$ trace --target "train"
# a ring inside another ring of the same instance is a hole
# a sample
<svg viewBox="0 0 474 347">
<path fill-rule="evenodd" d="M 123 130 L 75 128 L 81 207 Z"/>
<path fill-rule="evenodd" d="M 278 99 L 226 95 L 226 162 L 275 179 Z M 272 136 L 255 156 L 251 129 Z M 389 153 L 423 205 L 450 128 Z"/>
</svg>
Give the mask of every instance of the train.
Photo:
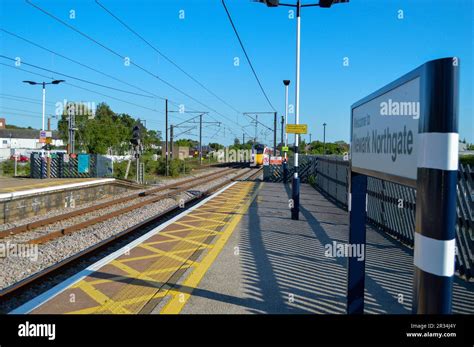
<svg viewBox="0 0 474 347">
<path fill-rule="evenodd" d="M 260 143 L 256 144 L 252 145 L 251 152 L 251 162 L 256 166 L 262 166 L 264 161 L 264 157 L 266 156 L 269 158 L 276 155 L 281 155 L 282 152 L 278 150 L 276 152 L 274 155 L 273 148 Z M 278 158 L 274 159 L 274 163 L 278 163 L 278 160 L 280 160 L 280 165 L 282 161 L 282 157 L 276 157 Z"/>
<path fill-rule="evenodd" d="M 260 166 L 263 165 L 263 157 L 265 153 L 265 149 L 266 147 L 262 144 L 257 144 L 253 146 L 252 150 L 254 157 L 254 161 L 256 166 Z"/>
</svg>

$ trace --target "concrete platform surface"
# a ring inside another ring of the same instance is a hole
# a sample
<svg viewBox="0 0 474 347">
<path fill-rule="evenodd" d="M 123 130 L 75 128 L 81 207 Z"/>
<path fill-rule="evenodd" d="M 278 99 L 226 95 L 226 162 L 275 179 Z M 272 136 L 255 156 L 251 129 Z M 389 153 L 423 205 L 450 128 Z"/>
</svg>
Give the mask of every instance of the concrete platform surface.
<svg viewBox="0 0 474 347">
<path fill-rule="evenodd" d="M 206 314 L 300 314 L 305 313 L 328 314 L 346 314 L 347 257 L 327 253 L 330 246 L 348 243 L 348 214 L 327 200 L 309 185 L 301 185 L 301 215 L 298 221 L 291 220 L 288 201 L 292 191 L 282 183 L 235 182 L 219 192 L 164 223 L 131 243 L 17 309 L 14 313 L 59 313 Z M 413 251 L 383 233 L 367 228 L 365 312 L 369 314 L 411 314 L 413 271 Z M 474 314 L 474 284 L 455 278 L 453 305 L 455 313 Z"/>
<path fill-rule="evenodd" d="M 301 313 L 344 314 L 346 307 L 347 258 L 325 256 L 326 246 L 337 242 L 346 243 L 348 239 L 348 213 L 328 201 L 311 186 L 303 184 L 301 190 L 301 212 L 299 221 L 291 221 L 288 201 L 292 191 L 280 183 L 264 183 L 256 199 L 241 220 L 219 256 L 206 273 L 199 285 L 192 293 L 181 313 L 241 314 L 246 313 Z M 413 271 L 413 259 L 412 250 L 402 245 L 390 237 L 371 228 L 367 228 L 366 286 L 365 303 L 365 312 L 371 314 L 411 314 Z M 474 314 L 474 284 L 455 277 L 453 305 L 455 313 Z"/>
<path fill-rule="evenodd" d="M 86 182 L 90 183 L 101 180 L 103 179 L 98 178 L 80 178 L 42 179 L 38 179 L 18 177 L 0 177 L 0 194 L 10 193 L 17 192 L 40 189 L 47 188 L 61 188 L 58 186 L 68 185 Z"/>
</svg>

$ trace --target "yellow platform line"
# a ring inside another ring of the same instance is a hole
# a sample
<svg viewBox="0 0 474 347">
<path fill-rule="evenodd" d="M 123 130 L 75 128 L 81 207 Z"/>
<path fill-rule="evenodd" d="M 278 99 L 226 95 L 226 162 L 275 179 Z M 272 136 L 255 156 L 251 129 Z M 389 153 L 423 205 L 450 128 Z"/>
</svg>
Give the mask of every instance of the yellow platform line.
<svg viewBox="0 0 474 347">
<path fill-rule="evenodd" d="M 219 225 L 223 225 L 227 224 L 221 219 L 223 219 L 222 216 L 203 217 L 199 216 L 201 215 L 193 214 L 192 218 L 193 217 L 197 221 L 204 221 L 208 222 L 210 220 L 214 223 L 218 224 Z M 202 214 L 209 214 L 209 212 L 205 213 Z"/>
<path fill-rule="evenodd" d="M 81 281 L 79 286 L 78 287 L 99 304 L 99 307 L 101 307 L 108 304 L 108 303 L 113 300 L 107 296 L 100 291 L 95 288 L 86 281 Z M 123 308 L 121 308 L 119 313 L 130 313 L 129 311 Z"/>
<path fill-rule="evenodd" d="M 164 243 L 175 242 L 178 240 L 184 240 L 189 239 L 193 240 L 196 239 L 203 238 L 207 237 L 207 235 L 203 234 L 192 236 L 186 236 L 185 238 L 170 234 L 166 234 L 166 237 L 170 237 L 168 238 L 170 239 L 157 241 L 147 242 L 147 245 L 154 246 L 152 245 L 160 244 Z"/>
<path fill-rule="evenodd" d="M 158 243 L 163 241 L 144 243 L 137 246 L 151 251 L 155 254 L 144 256 L 114 260 L 111 265 L 116 266 L 128 275 L 119 275 L 112 278 L 93 281 L 81 281 L 74 286 L 79 288 L 100 305 L 98 306 L 74 311 L 68 313 L 137 313 L 151 298 L 159 298 L 169 294 L 180 295 L 177 291 L 171 290 L 166 284 L 174 273 L 180 270 L 200 266 L 200 262 L 189 260 L 190 256 L 200 249 L 211 249 L 208 254 L 212 253 L 216 245 L 220 244 L 219 240 L 228 240 L 221 236 L 215 244 L 211 245 L 189 239 L 206 238 L 210 236 L 222 235 L 225 231 L 219 232 L 198 226 L 186 225 L 186 230 L 191 232 L 189 236 L 181 237 L 171 234 L 176 230 L 166 231 L 162 235 L 178 240 L 178 244 L 174 246 L 171 250 L 165 251 L 152 247 L 152 243 Z M 132 282 L 111 297 L 107 296 L 93 285 L 110 282 L 118 279 L 130 279 Z M 161 257 L 145 271 L 139 272 L 123 263 L 129 261 L 145 259 L 155 257 Z M 240 195 L 234 192 L 227 193 L 239 195 L 241 201 L 248 198 L 253 185 L 247 184 L 239 190 Z M 231 203 L 240 210 L 247 209 L 254 196 L 246 203 L 240 204 Z M 211 213 L 225 209 L 231 202 L 219 204 Z M 145 287 L 134 280 L 143 280 L 151 283 Z M 199 224 L 213 224 L 212 228 L 220 228 L 219 223 L 197 223 Z M 178 256 L 179 253 L 190 253 L 188 258 Z M 172 267 L 172 260 L 181 262 Z M 159 275 L 158 278 L 149 277 L 155 274 Z M 195 247 L 189 248 L 191 242 Z M 222 220 L 228 216 L 221 216 Z M 129 304 L 129 308 L 124 307 Z"/>
<path fill-rule="evenodd" d="M 146 296 L 149 300 L 159 289 L 159 287 L 148 286 L 144 288 L 133 283 L 136 279 L 154 283 L 158 281 L 150 277 L 151 270 L 139 272 L 117 260 L 113 260 L 110 264 L 118 267 L 129 275 L 128 277 L 132 282 L 118 293 L 111 297 L 105 296 L 101 291 L 97 289 L 90 283 L 84 280 L 78 282 L 75 286 L 80 288 L 89 296 L 94 300 L 100 304 L 85 311 L 79 310 L 73 312 L 78 313 L 115 313 L 119 314 L 128 313 L 135 313 L 124 307 L 124 302 L 135 305 L 139 305 L 145 301 L 138 298 Z M 163 258 L 157 260 L 149 269 L 155 269 L 157 264 L 164 266 L 169 267 L 171 261 L 171 257 L 164 257 L 166 258 L 163 262 Z M 189 262 L 186 258 L 185 268 L 190 267 Z M 162 282 L 165 283 L 170 276 L 166 276 Z M 174 250 L 174 252 L 182 252 L 190 250 Z M 180 264 L 175 271 L 182 267 L 183 264 Z M 132 295 L 135 293 L 139 293 L 139 295 Z M 164 276 L 167 272 L 162 272 Z M 178 257 L 182 260 L 185 258 Z"/>
<path fill-rule="evenodd" d="M 96 307 L 92 307 L 69 312 L 66 312 L 66 314 L 90 314 L 99 313 L 106 310 L 101 310 L 101 306 L 94 306 Z M 145 295 L 136 298 L 132 298 L 122 301 L 123 304 L 129 304 L 133 303 L 137 301 L 145 301 L 149 300 L 149 295 Z M 130 313 L 129 311 L 125 311 L 121 313 Z"/>
<path fill-rule="evenodd" d="M 135 273 L 132 277 L 132 282 L 128 284 L 118 293 L 113 296 L 113 298 L 104 305 L 98 308 L 94 313 L 123 313 L 123 310 L 127 310 L 131 313 L 137 313 L 142 309 L 146 302 L 156 296 L 172 275 L 175 272 L 182 268 L 188 268 L 193 262 L 189 259 L 177 256 L 176 253 L 189 253 L 189 256 L 194 253 L 197 249 L 205 247 L 190 248 L 186 243 L 182 242 L 177 244 L 172 250 L 166 251 L 159 250 L 144 243 L 137 246 L 147 249 L 163 257 L 157 261 L 145 271 Z M 165 274 L 158 279 L 151 279 L 150 285 L 144 286 L 136 282 L 136 280 L 143 280 L 149 277 L 150 269 L 165 265 L 163 262 L 168 262 L 172 259 L 180 262 L 175 271 L 165 276 Z M 146 256 L 142 257 L 136 257 L 132 259 L 136 260 L 148 258 L 152 256 Z M 122 262 L 131 259 L 123 259 Z M 129 308 L 125 308 L 128 304 Z"/>
<path fill-rule="evenodd" d="M 154 255 L 149 255 L 136 258 L 132 260 L 138 260 L 150 258 L 155 257 L 165 257 L 173 259 L 179 261 L 184 262 L 182 263 L 186 264 L 190 261 L 186 258 L 181 257 L 175 254 L 178 253 L 185 253 L 190 252 L 195 250 L 194 248 L 188 249 L 181 249 L 173 251 L 165 251 L 154 248 L 145 244 L 141 244 L 137 246 L 151 251 L 157 253 Z M 128 259 L 126 260 L 122 260 L 124 261 L 128 261 Z"/>
<path fill-rule="evenodd" d="M 154 270 L 147 271 L 146 270 L 145 275 L 150 276 L 155 275 L 160 273 L 173 272 L 177 271 L 180 268 L 188 268 L 192 266 L 191 264 L 185 264 L 181 266 L 176 266 L 165 268 Z M 120 281 L 128 279 L 133 279 L 129 276 L 125 275 L 120 275 L 112 277 L 111 277 L 107 279 L 101 279 L 90 281 L 87 282 L 91 285 L 96 285 L 111 282 Z"/>
<path fill-rule="evenodd" d="M 217 221 L 209 220 L 208 222 L 198 221 L 199 220 L 191 221 L 187 220 L 187 221 L 180 222 L 176 222 L 177 225 L 185 226 L 188 227 L 188 231 L 192 231 L 202 229 L 200 230 L 207 229 L 205 230 L 215 231 L 215 228 L 221 226 L 221 224 L 216 222 Z M 194 224 L 189 224 L 191 223 L 196 223 Z"/>
<path fill-rule="evenodd" d="M 167 236 L 172 238 L 176 241 L 181 241 L 195 245 L 205 248 L 206 248 L 210 245 L 202 242 L 196 241 L 192 238 L 191 237 L 187 238 L 180 237 L 173 235 L 167 235 Z M 211 235 L 198 235 L 200 236 L 194 238 L 199 238 L 206 239 L 206 238 Z"/>
<path fill-rule="evenodd" d="M 202 226 L 194 226 L 180 222 L 176 222 L 173 224 L 175 224 L 187 227 L 186 231 L 200 231 L 212 234 L 216 234 L 220 232 L 210 229 L 206 228 Z M 174 231 L 169 231 L 172 233 L 176 232 L 173 230 Z M 218 224 L 217 226 L 219 226 Z"/>
<path fill-rule="evenodd" d="M 165 314 L 179 314 L 190 297 L 192 293 L 193 289 L 197 288 L 200 282 L 209 268 L 213 263 L 222 250 L 225 245 L 243 216 L 243 213 L 248 210 L 249 207 L 257 195 L 262 185 L 258 185 L 254 192 L 245 204 L 241 208 L 242 213 L 236 214 L 225 228 L 222 234 L 216 242 L 214 246 L 204 258 L 199 266 L 195 267 L 189 276 L 183 282 L 180 286 L 187 288 L 186 292 L 181 292 L 178 290 L 174 290 L 168 303 L 163 308 L 160 313 Z"/>
</svg>

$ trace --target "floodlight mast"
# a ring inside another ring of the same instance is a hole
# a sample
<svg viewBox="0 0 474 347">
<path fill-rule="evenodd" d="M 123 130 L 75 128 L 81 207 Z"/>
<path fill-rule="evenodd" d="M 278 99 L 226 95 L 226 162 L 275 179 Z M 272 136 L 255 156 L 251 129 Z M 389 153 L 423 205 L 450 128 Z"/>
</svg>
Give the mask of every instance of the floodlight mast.
<svg viewBox="0 0 474 347">
<path fill-rule="evenodd" d="M 258 0 L 255 2 L 263 3 L 269 7 L 287 6 L 296 8 L 297 19 L 296 42 L 296 69 L 295 92 L 295 124 L 299 125 L 299 113 L 300 109 L 299 104 L 300 78 L 300 42 L 301 20 L 300 14 L 302 7 L 318 6 L 322 8 L 327 8 L 336 3 L 340 3 L 349 2 L 349 0 L 321 0 L 317 3 L 311 4 L 302 4 L 301 0 L 297 0 L 296 4 L 280 3 L 280 0 Z M 295 133 L 294 160 L 294 174 L 292 182 L 292 202 L 291 217 L 294 221 L 299 219 L 299 203 L 300 179 L 298 175 L 299 143 L 299 135 Z"/>
<path fill-rule="evenodd" d="M 44 132 L 45 128 L 45 106 L 46 90 L 45 86 L 48 85 L 52 84 L 56 85 L 66 81 L 64 80 L 54 80 L 50 82 L 36 82 L 28 80 L 26 80 L 22 82 L 32 85 L 42 85 L 43 94 L 42 97 L 42 129 Z"/>
</svg>

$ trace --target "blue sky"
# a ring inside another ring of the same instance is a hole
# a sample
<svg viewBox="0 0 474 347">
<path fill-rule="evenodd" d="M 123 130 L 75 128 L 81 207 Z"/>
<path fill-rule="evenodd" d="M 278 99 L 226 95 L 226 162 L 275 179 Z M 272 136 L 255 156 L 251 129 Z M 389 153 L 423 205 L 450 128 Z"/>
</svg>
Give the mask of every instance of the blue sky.
<svg viewBox="0 0 474 347">
<path fill-rule="evenodd" d="M 302 10 L 301 87 L 301 122 L 308 124 L 313 140 L 322 139 L 322 123 L 327 122 L 327 141 L 350 140 L 350 105 L 379 88 L 429 60 L 449 56 L 458 56 L 461 61 L 460 106 L 460 137 L 474 143 L 473 45 L 474 21 L 472 0 L 384 0 L 353 0 L 347 4 L 334 5 L 331 9 L 307 8 Z M 233 107 L 229 107 L 206 91 L 119 24 L 92 0 L 31 0 L 37 5 L 162 78 L 224 116 L 211 111 L 205 121 L 223 121 L 221 129 L 209 123 L 203 132 L 205 142 L 231 143 L 236 135 L 241 139 L 244 131 L 253 136 L 254 128 L 249 119 L 235 111 L 271 111 L 253 76 L 228 20 L 220 0 L 104 0 L 100 2 L 201 83 Z M 21 0 L 1 0 L 0 27 L 54 51 L 153 93 L 185 105 L 187 110 L 209 110 L 134 66 L 125 66 L 122 59 L 95 44 Z M 295 55 L 295 34 L 296 20 L 289 18 L 288 7 L 272 8 L 246 0 L 227 0 L 226 3 L 267 94 L 280 115 L 284 114 L 284 92 L 283 79 L 290 79 L 290 103 L 294 103 Z M 164 103 L 161 99 L 142 97 L 92 85 L 23 65 L 20 67 L 52 78 L 65 79 L 76 86 L 93 90 L 87 91 L 65 84 L 47 88 L 47 114 L 54 114 L 54 103 L 66 99 L 70 101 L 107 102 L 115 112 L 125 112 L 145 120 L 150 128 L 164 131 Z M 8 123 L 39 128 L 41 122 L 41 88 L 20 83 L 24 79 L 40 81 L 46 78 L 15 69 L 12 61 L 0 58 L 1 65 L 0 114 Z M 140 90 L 79 66 L 0 31 L 0 54 L 45 68 L 90 81 L 141 94 Z M 271 144 L 272 134 L 259 125 L 259 139 Z M 191 115 L 172 113 L 170 123 L 180 123 Z M 269 115 L 258 118 L 272 128 L 273 117 Z M 186 137 L 196 138 L 197 130 L 192 130 Z M 234 57 L 240 57 L 240 66 L 234 66 Z M 69 19 L 70 10 L 74 10 L 77 18 Z M 349 66 L 343 66 L 344 57 L 349 58 Z M 399 10 L 403 11 L 403 19 L 398 18 Z M 178 17 L 184 9 L 184 20 Z M 145 109 L 125 102 L 142 105 Z"/>
</svg>

